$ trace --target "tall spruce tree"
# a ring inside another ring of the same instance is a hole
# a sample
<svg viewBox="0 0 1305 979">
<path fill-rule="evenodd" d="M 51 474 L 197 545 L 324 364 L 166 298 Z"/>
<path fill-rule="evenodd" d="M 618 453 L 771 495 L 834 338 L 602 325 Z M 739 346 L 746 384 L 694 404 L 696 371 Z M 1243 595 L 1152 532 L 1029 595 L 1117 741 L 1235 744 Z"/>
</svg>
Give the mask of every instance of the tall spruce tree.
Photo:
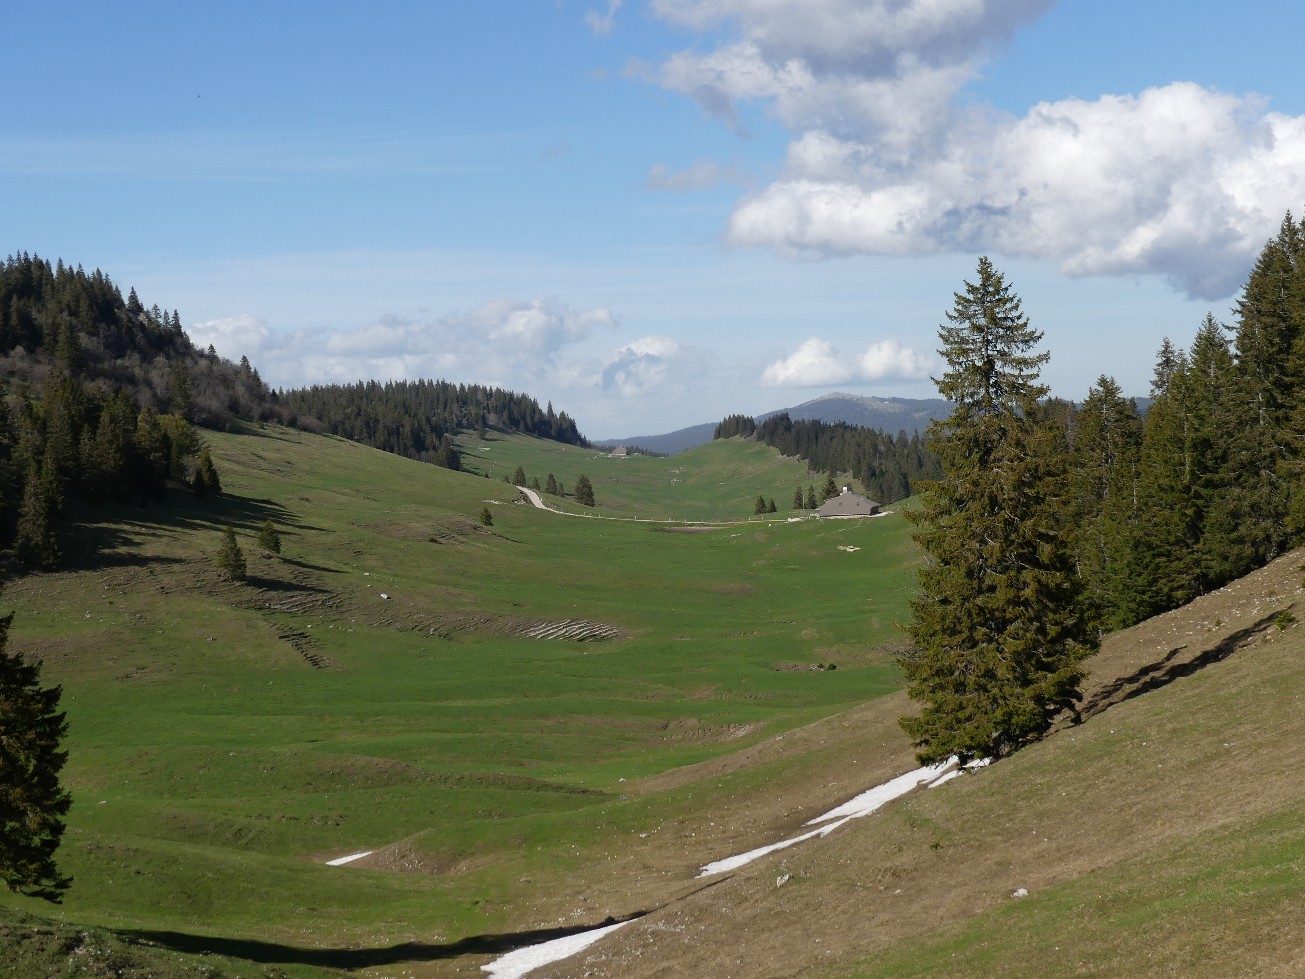
<svg viewBox="0 0 1305 979">
<path fill-rule="evenodd" d="M 1240 419 L 1233 447 L 1234 501 L 1242 508 L 1242 538 L 1254 554 L 1257 566 L 1272 558 L 1305 530 L 1305 501 L 1298 489 L 1303 460 L 1301 398 L 1305 391 L 1305 279 L 1305 228 L 1295 223 L 1288 212 L 1276 237 L 1265 244 L 1236 305 L 1236 362 L 1232 393 Z"/>
<path fill-rule="evenodd" d="M 0 619 L 0 878 L 12 891 L 58 903 L 72 879 L 60 873 L 53 859 L 64 831 L 63 818 L 70 808 L 71 797 L 60 785 L 59 774 L 67 758 L 61 746 L 66 730 L 65 715 L 58 710 L 62 690 L 57 686 L 46 688 L 41 685 L 39 664 L 25 662 L 23 655 L 5 650 L 12 614 Z"/>
<path fill-rule="evenodd" d="M 1124 620 L 1135 622 L 1182 604 L 1196 596 L 1196 549 L 1200 532 L 1200 516 L 1193 504 L 1190 481 L 1192 475 L 1187 435 L 1189 424 L 1184 403 L 1189 385 L 1187 355 L 1166 338 L 1158 352 L 1151 390 L 1152 403 L 1144 418 L 1142 443 L 1139 458 L 1139 494 L 1133 534 L 1130 538 L 1128 577 L 1133 586 L 1125 600 Z"/>
<path fill-rule="evenodd" d="M 574 495 L 577 502 L 583 505 L 591 507 L 596 506 L 596 501 L 592 484 L 588 477 L 582 474 L 576 482 Z"/>
<path fill-rule="evenodd" d="M 222 576 L 231 581 L 243 581 L 247 574 L 247 565 L 246 560 L 237 540 L 232 525 L 227 525 L 224 529 L 221 543 L 215 559 L 215 563 Z"/>
<path fill-rule="evenodd" d="M 1129 560 L 1139 496 L 1138 486 L 1142 425 L 1134 400 L 1123 396 L 1115 379 L 1103 375 L 1096 381 L 1077 415 L 1074 427 L 1071 492 L 1071 521 L 1075 529 L 1074 541 L 1075 561 L 1087 614 L 1102 631 L 1131 624 L 1127 611 L 1133 589 Z"/>
<path fill-rule="evenodd" d="M 1040 419 L 1038 400 L 1048 391 L 1037 379 L 1048 354 L 1034 352 L 1043 335 L 1031 327 L 1016 296 L 986 257 L 979 259 L 977 283 L 966 282 L 939 332 L 947 368 L 937 385 L 941 394 L 956 405 L 950 418 L 930 425 L 929 443 L 942 459 L 943 478 L 927 485 L 921 508 L 911 516 L 918 528 L 915 538 L 930 558 L 919 572 L 920 595 L 912 604 L 909 649 L 900 656 L 910 695 L 920 704 L 920 713 L 901 720 L 923 764 L 957 758 L 1002 757 L 1045 732 L 1059 712 L 1073 707 L 1079 695 L 1080 663 L 1095 647 L 1078 606 L 1078 592 L 1054 494 L 1065 462 L 1052 448 L 1058 437 Z"/>
<path fill-rule="evenodd" d="M 1187 372 L 1180 385 L 1187 422 L 1187 462 L 1190 472 L 1188 482 L 1197 529 L 1197 588 L 1204 593 L 1248 572 L 1263 562 L 1257 560 L 1248 532 L 1255 519 L 1250 508 L 1254 505 L 1239 479 L 1233 445 L 1242 422 L 1235 414 L 1234 393 L 1234 364 L 1226 328 L 1208 313 L 1192 343 Z"/>
</svg>

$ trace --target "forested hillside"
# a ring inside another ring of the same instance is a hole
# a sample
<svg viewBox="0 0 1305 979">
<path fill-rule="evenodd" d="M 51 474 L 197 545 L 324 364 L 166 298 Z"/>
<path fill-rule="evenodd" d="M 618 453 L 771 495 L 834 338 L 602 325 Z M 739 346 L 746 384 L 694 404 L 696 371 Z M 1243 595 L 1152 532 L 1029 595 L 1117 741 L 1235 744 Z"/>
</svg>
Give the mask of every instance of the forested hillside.
<svg viewBox="0 0 1305 979">
<path fill-rule="evenodd" d="M 716 427 L 714 438 L 748 437 L 774 447 L 782 454 L 806 461 L 809 469 L 830 474 L 849 473 L 862 484 L 867 494 L 879 502 L 891 503 L 913 495 L 917 482 L 940 478 L 941 470 L 937 455 L 928 449 L 918 434 L 907 436 L 904 432 L 895 437 L 881 431 L 840 422 L 828 423 L 816 420 L 794 420 L 785 412 L 771 416 L 759 424 L 747 415 L 730 415 Z"/>
<path fill-rule="evenodd" d="M 290 419 L 246 360 L 237 365 L 196 348 L 182 330 L 179 313 L 144 308 L 133 288 L 126 299 L 108 277 L 22 253 L 0 264 L 0 375 L 5 392 L 0 409 L 0 543 L 13 546 L 16 557 L 28 566 L 51 567 L 60 560 L 59 525 L 67 503 L 74 497 L 92 504 L 108 500 L 147 502 L 163 499 L 171 484 L 205 497 L 220 492 L 220 479 L 193 424 L 225 428 L 238 417 Z"/>
<path fill-rule="evenodd" d="M 179 312 L 145 307 L 132 288 L 125 299 L 119 287 L 103 274 L 21 253 L 0 263 L 0 378 L 6 395 L 0 406 L 0 545 L 11 545 L 27 565 L 50 567 L 60 560 L 58 525 L 70 498 L 145 502 L 162 499 L 171 484 L 204 495 L 220 491 L 220 481 L 195 426 L 225 430 L 237 420 L 275 421 L 336 434 L 389 451 L 454 469 L 460 468 L 452 437 L 460 430 L 496 429 L 521 432 L 578 445 L 587 444 L 571 418 L 524 395 L 493 388 L 440 381 L 363 382 L 273 393 L 245 357 L 237 364 L 197 348 L 183 330 Z"/>
<path fill-rule="evenodd" d="M 20 387 L 40 388 L 51 365 L 56 365 L 69 376 L 103 391 L 126 391 L 137 405 L 163 412 L 182 408 L 190 421 L 209 427 L 224 427 L 237 418 L 289 421 L 288 414 L 277 409 L 274 396 L 245 359 L 238 365 L 218 357 L 214 350 L 198 350 L 182 329 L 179 312 L 163 312 L 156 303 L 146 310 L 133 288 L 125 300 L 119 288 L 97 268 L 93 273 L 24 253 L 7 258 L 0 267 L 0 377 Z"/>
<path fill-rule="evenodd" d="M 517 432 L 574 445 L 588 445 L 570 415 L 555 412 L 551 403 L 543 410 L 533 397 L 493 387 L 427 380 L 378 382 L 373 380 L 347 385 L 312 386 L 280 393 L 282 405 L 320 421 L 325 431 L 390 452 L 453 469 L 461 467 L 452 438 L 458 431 L 496 429 Z"/>
<path fill-rule="evenodd" d="M 1305 435 L 1305 226 L 1286 216 L 1278 235 L 1265 245 L 1234 308 L 1234 323 L 1224 325 L 1208 314 L 1186 350 L 1166 339 L 1158 352 L 1151 392 L 1153 400 L 1144 419 L 1111 377 L 1101 376 L 1079 409 L 1062 403 L 1047 407 L 1070 473 L 1058 501 L 1074 551 L 1090 614 L 1102 629 L 1121 627 L 1178 606 L 1250 572 L 1301 541 L 1305 528 L 1305 495 L 1301 483 Z"/>
</svg>

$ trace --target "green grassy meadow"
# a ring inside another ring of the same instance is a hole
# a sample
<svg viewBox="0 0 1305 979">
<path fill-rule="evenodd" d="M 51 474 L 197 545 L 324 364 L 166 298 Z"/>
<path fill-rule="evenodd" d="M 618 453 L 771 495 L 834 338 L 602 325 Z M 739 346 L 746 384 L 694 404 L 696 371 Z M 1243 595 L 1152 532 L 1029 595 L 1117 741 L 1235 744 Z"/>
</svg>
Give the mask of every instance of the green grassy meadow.
<svg viewBox="0 0 1305 979">
<path fill-rule="evenodd" d="M 10 581 L 2 604 L 16 613 L 10 643 L 45 660 L 45 680 L 63 684 L 69 731 L 65 783 L 75 796 L 60 863 L 76 882 L 59 909 L 6 894 L 4 908 L 164 943 L 251 957 L 296 976 L 329 966 L 387 968 L 405 942 L 417 960 L 435 961 L 467 942 L 539 926 L 536 903 L 652 828 L 698 818 L 725 798 L 764 790 L 775 769 L 739 773 L 693 791 L 629 792 L 636 781 L 718 756 L 898 689 L 899 677 L 884 649 L 905 617 L 916 551 L 900 513 L 869 521 L 750 521 L 694 534 L 663 524 L 570 518 L 524 506 L 497 474 L 451 473 L 336 439 L 270 427 L 208 436 L 226 493 L 215 505 L 175 491 L 166 506 L 118 508 L 78 532 L 98 555 L 68 570 Z M 758 491 L 786 506 L 806 470 L 761 446 L 722 442 L 670 459 L 595 460 L 583 451 L 521 438 L 497 438 L 474 459 L 566 480 L 588 472 L 604 515 L 679 520 L 747 519 Z M 211 566 L 223 523 L 233 523 L 250 565 L 247 583 L 224 583 Z M 580 621 L 615 631 L 609 642 L 543 640 L 526 635 L 542 625 Z M 327 858 L 385 847 L 385 867 L 325 867 Z M 283 535 L 280 557 L 259 554 L 253 534 L 269 516 Z M 483 506 L 493 513 L 492 529 L 475 520 Z"/>
<path fill-rule="evenodd" d="M 805 462 L 781 456 L 765 445 L 739 439 L 717 440 L 666 458 L 635 455 L 618 458 L 604 452 L 529 437 L 495 434 L 486 439 L 470 436 L 460 440 L 464 470 L 499 480 L 511 477 L 519 463 L 529 479 L 537 477 L 544 486 L 550 472 L 565 486 L 567 498 L 547 497 L 548 504 L 577 513 L 675 521 L 730 521 L 751 519 L 758 494 L 776 502 L 777 513 L 770 518 L 791 516 L 794 489 L 813 486 L 819 494 L 825 475 L 808 473 Z M 595 489 L 596 509 L 578 506 L 569 495 L 580 474 L 588 476 Z"/>
</svg>

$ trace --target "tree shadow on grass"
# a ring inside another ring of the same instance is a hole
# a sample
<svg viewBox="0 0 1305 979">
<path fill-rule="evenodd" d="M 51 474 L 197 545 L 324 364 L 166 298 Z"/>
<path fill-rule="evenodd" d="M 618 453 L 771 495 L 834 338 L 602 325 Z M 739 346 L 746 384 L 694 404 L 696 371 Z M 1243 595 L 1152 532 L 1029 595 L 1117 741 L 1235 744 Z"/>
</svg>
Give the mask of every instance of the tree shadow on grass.
<svg viewBox="0 0 1305 979">
<path fill-rule="evenodd" d="M 339 574 L 347 573 L 344 569 L 338 568 L 333 568 L 283 556 L 278 556 L 278 560 L 282 563 L 306 570 L 326 573 Z"/>
<path fill-rule="evenodd" d="M 598 928 L 637 919 L 647 912 L 639 912 L 622 918 L 610 917 L 605 921 L 589 925 L 539 929 L 510 933 L 474 936 L 444 944 L 408 942 L 382 948 L 308 948 L 255 940 L 204 936 L 170 931 L 129 930 L 117 932 L 125 941 L 160 946 L 189 954 L 217 954 L 264 964 L 292 964 L 352 970 L 386 966 L 408 962 L 429 962 L 471 955 L 501 955 L 521 948 L 575 935 Z"/>
<path fill-rule="evenodd" d="M 1185 660 L 1179 656 L 1189 649 L 1187 645 L 1174 648 L 1158 661 L 1144 665 L 1130 675 L 1118 678 L 1096 693 L 1079 711 L 1083 719 L 1090 718 L 1114 706 L 1165 686 L 1178 679 L 1189 676 L 1208 666 L 1221 662 L 1271 629 L 1278 621 L 1281 611 L 1274 611 L 1249 626 L 1234 632 L 1210 648 L 1193 653 Z"/>
<path fill-rule="evenodd" d="M 215 499 L 201 500 L 174 490 L 165 501 L 136 505 L 118 502 L 94 504 L 77 501 L 70 507 L 69 520 L 61 529 L 60 542 L 64 555 L 60 568 L 68 570 L 90 570 L 113 566 L 133 566 L 170 562 L 166 558 L 142 556 L 135 552 L 144 538 L 179 533 L 219 533 L 228 525 L 252 535 L 269 519 L 280 532 L 319 531 L 323 529 L 296 519 L 290 510 L 273 500 L 224 494 Z M 337 570 L 282 558 L 287 562 L 314 571 L 333 571 Z"/>
<path fill-rule="evenodd" d="M 301 593 L 327 595 L 334 594 L 328 589 L 303 583 L 269 578 L 256 575 L 247 575 L 242 581 L 247 586 L 269 592 Z"/>
</svg>

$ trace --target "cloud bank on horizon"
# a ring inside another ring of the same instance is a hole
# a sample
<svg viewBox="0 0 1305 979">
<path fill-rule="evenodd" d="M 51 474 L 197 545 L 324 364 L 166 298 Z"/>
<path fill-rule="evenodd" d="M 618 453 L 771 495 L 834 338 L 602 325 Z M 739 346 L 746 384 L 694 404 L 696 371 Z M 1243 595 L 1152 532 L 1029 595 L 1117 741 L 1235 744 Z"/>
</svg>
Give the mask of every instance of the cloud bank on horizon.
<svg viewBox="0 0 1305 979">
<path fill-rule="evenodd" d="M 192 340 L 200 346 L 212 345 L 220 351 L 243 350 L 267 366 L 270 377 L 297 372 L 307 384 L 352 383 L 361 379 L 378 378 L 399 380 L 449 376 L 484 378 L 483 383 L 513 387 L 521 379 L 564 386 L 599 384 L 606 364 L 571 360 L 565 353 L 598 333 L 615 331 L 619 319 L 606 307 L 574 310 L 555 299 L 495 299 L 464 313 L 455 313 L 433 320 L 404 319 L 388 315 L 353 330 L 306 329 L 281 337 L 263 320 L 250 314 L 194 323 L 187 328 Z"/>
<path fill-rule="evenodd" d="M 724 236 L 731 245 L 767 247 L 798 255 L 920 255 L 963 252 L 1054 260 L 1068 276 L 1157 275 L 1188 296 L 1214 300 L 1231 295 L 1289 201 L 1305 200 L 1305 119 L 1268 111 L 1259 96 L 1224 94 L 1184 80 L 1134 93 L 1037 103 L 1021 118 L 964 100 L 964 92 L 1017 29 L 1047 12 L 1053 0 L 805 0 L 650 0 L 655 16 L 715 43 L 685 48 L 638 74 L 696 101 L 705 112 L 743 133 L 741 107 L 762 103 L 792 135 L 780 177 L 736 202 Z"/>
</svg>

